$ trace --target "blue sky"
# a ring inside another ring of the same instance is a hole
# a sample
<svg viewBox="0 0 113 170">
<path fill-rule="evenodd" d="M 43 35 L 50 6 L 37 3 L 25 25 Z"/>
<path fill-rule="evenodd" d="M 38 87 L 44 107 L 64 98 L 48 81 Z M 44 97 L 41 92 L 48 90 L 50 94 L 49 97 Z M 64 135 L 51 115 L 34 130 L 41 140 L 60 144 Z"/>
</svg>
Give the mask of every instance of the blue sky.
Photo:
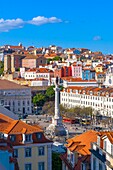
<svg viewBox="0 0 113 170">
<path fill-rule="evenodd" d="M 0 45 L 8 44 L 12 44 L 17 45 L 20 41 L 25 46 L 33 45 L 38 47 L 43 46 L 47 46 L 51 44 L 58 45 L 64 47 L 80 47 L 88 48 L 94 51 L 101 51 L 104 53 L 113 53 L 113 0 L 55 0 L 57 1 L 49 0 L 21 0 L 17 1 L 13 0 L 4 0 L 6 1 L 1 1 L 0 8 Z"/>
</svg>

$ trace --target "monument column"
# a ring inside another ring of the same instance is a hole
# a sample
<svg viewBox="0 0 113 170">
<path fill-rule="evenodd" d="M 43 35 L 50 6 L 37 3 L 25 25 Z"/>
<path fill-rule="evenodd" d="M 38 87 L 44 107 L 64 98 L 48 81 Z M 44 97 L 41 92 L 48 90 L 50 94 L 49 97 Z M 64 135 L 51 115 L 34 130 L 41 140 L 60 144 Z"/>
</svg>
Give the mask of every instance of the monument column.
<svg viewBox="0 0 113 170">
<path fill-rule="evenodd" d="M 62 118 L 60 114 L 59 103 L 59 96 L 60 88 L 58 86 L 58 76 L 56 79 L 55 89 L 54 87 L 55 93 L 55 114 L 53 118 L 52 119 L 52 125 L 51 123 L 47 129 L 50 133 L 50 134 L 54 134 L 56 136 L 65 136 L 66 134 L 66 130 L 62 123 Z"/>
<path fill-rule="evenodd" d="M 60 87 L 59 89 L 57 84 L 55 88 L 54 87 L 55 93 L 55 114 L 54 118 L 57 118 L 55 119 L 59 118 L 60 114 L 59 105 L 59 97 Z"/>
</svg>

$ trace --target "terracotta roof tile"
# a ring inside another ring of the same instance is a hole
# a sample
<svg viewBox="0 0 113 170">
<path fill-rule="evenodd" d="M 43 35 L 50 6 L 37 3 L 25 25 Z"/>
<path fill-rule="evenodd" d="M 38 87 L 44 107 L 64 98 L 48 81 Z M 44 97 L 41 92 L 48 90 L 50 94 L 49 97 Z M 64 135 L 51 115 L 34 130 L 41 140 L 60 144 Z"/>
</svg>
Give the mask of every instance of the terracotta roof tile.
<svg viewBox="0 0 113 170">
<path fill-rule="evenodd" d="M 68 144 L 69 143 L 73 141 L 73 143 L 69 149 L 69 150 L 78 151 L 82 154 L 85 155 L 90 154 L 90 151 L 89 150 L 91 146 L 90 147 L 91 142 L 96 142 L 97 140 L 97 136 L 98 132 L 91 130 L 89 131 L 88 131 L 78 136 L 76 136 L 72 138 L 67 140 Z M 76 143 L 77 142 L 81 142 L 76 146 L 79 146 L 77 149 L 77 147 L 74 149 L 73 150 L 74 141 Z"/>
<path fill-rule="evenodd" d="M 10 135 L 15 135 L 16 137 L 16 139 L 14 143 L 13 141 L 13 145 L 25 145 L 22 142 L 22 134 L 32 134 L 33 139 L 33 143 L 44 143 L 51 142 L 50 140 L 46 139 L 43 133 L 43 131 L 41 127 L 37 125 L 33 126 L 25 123 L 20 120 L 15 120 L 11 119 L 6 116 L 5 116 L 2 114 L 0 114 L 0 120 L 2 120 L 0 124 L 0 132 L 7 134 L 8 134 L 8 140 L 10 140 Z M 41 141 L 37 139 L 36 135 L 37 133 L 41 133 L 42 134 L 42 138 Z"/>
<path fill-rule="evenodd" d="M 96 80 L 82 80 L 82 78 L 78 78 L 68 77 L 62 77 L 63 80 L 70 82 L 96 82 Z"/>
</svg>

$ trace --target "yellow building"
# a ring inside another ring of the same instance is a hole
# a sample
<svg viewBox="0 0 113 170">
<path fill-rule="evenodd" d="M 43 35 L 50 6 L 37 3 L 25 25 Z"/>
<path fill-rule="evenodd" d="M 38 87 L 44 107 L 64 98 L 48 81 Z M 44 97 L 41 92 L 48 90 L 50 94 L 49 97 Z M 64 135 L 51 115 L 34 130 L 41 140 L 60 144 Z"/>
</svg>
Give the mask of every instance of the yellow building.
<svg viewBox="0 0 113 170">
<path fill-rule="evenodd" d="M 52 154 L 51 149 L 52 143 L 50 140 L 46 139 L 43 133 L 43 131 L 39 126 L 29 125 L 19 120 L 14 120 L 2 114 L 0 114 L 0 131 L 6 139 L 10 140 L 14 150 L 13 155 L 13 157 L 17 159 L 19 168 L 21 170 L 52 170 Z"/>
<path fill-rule="evenodd" d="M 95 72 L 97 73 L 98 72 L 103 72 L 103 65 L 102 64 L 98 64 L 95 68 Z"/>
</svg>

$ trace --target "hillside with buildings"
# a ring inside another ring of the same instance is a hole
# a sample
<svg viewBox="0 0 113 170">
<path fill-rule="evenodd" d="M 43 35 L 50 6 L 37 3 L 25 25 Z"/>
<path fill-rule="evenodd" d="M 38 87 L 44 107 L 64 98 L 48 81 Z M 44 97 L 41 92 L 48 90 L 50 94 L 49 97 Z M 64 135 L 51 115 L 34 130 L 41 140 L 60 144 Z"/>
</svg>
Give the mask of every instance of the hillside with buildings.
<svg viewBox="0 0 113 170">
<path fill-rule="evenodd" d="M 112 127 L 113 113 L 113 54 L 106 55 L 99 51 L 91 51 L 90 49 L 82 48 L 63 48 L 58 46 L 52 45 L 48 47 L 42 47 L 38 48 L 33 46 L 25 47 L 21 44 L 16 46 L 12 45 L 5 45 L 0 47 L 0 60 L 1 66 L 0 75 L 1 73 L 0 82 L 0 152 L 2 156 L 0 158 L 0 164 L 1 170 L 50 170 L 55 169 L 57 165 L 63 170 L 113 170 L 113 163 L 112 155 L 113 149 L 112 145 L 113 141 Z M 107 125 L 105 123 L 106 131 L 102 129 L 104 118 L 109 118 Z M 63 144 L 59 143 L 56 148 L 52 150 L 53 142 L 61 142 L 63 140 Z M 101 120 L 97 120 L 97 116 L 102 116 Z M 76 124 L 76 120 L 80 120 L 77 126 Z M 89 119 L 86 123 L 82 121 Z M 65 148 L 59 149 L 64 145 Z M 60 153 L 62 149 L 64 153 Z M 43 116 L 40 118 L 37 116 Z"/>
</svg>

